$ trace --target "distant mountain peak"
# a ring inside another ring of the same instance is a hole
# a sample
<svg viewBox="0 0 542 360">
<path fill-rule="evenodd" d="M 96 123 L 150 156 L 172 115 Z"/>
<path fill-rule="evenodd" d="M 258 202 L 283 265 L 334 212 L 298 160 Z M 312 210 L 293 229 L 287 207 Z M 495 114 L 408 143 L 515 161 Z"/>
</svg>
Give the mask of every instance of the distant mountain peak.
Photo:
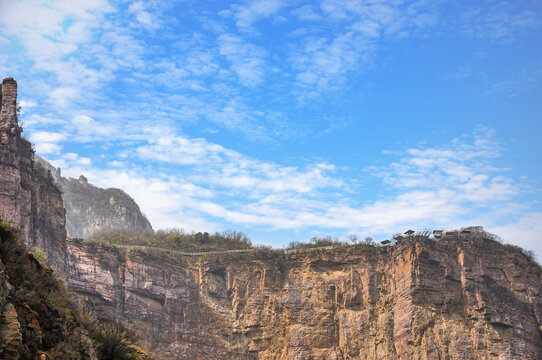
<svg viewBox="0 0 542 360">
<path fill-rule="evenodd" d="M 95 232 L 112 229 L 127 228 L 152 231 L 152 226 L 135 201 L 122 190 L 114 188 L 103 189 L 90 184 L 85 176 L 81 175 L 78 179 L 62 177 L 60 168 L 56 168 L 41 157 L 36 156 L 35 160 L 50 171 L 57 185 L 63 193 L 64 205 L 66 209 L 66 226 L 68 236 L 72 238 L 90 238 Z"/>
</svg>

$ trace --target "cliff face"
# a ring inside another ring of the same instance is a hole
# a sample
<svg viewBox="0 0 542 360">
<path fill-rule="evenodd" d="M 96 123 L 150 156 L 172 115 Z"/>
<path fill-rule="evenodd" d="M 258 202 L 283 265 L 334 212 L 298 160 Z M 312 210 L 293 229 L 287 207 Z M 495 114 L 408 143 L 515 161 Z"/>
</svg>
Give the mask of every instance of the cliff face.
<svg viewBox="0 0 542 360">
<path fill-rule="evenodd" d="M 86 238 L 91 237 L 93 233 L 100 230 L 115 229 L 147 230 L 152 231 L 152 227 L 148 220 L 141 212 L 139 207 L 133 199 L 122 190 L 113 188 L 103 189 L 88 183 L 87 179 L 82 175 L 78 179 L 62 177 L 60 169 L 54 167 L 43 159 L 36 155 L 36 160 L 44 167 L 51 171 L 56 183 L 63 193 L 63 199 L 66 210 L 66 227 L 68 236 L 74 238 Z"/>
<path fill-rule="evenodd" d="M 68 244 L 68 286 L 81 298 L 113 311 L 133 329 L 146 336 L 145 347 L 164 359 L 475 359 L 542 359 L 542 321 L 541 268 L 520 252 L 478 235 L 436 241 L 420 238 L 387 248 L 354 247 L 308 255 L 261 254 L 227 255 L 206 260 L 147 252 L 111 248 L 75 242 Z"/>
<path fill-rule="evenodd" d="M 30 238 L 32 218 L 32 193 L 34 182 L 32 178 L 33 166 L 33 152 L 31 148 L 31 144 L 20 136 L 22 130 L 18 125 L 16 112 L 17 84 L 12 78 L 5 78 L 0 88 L 1 102 L 0 115 L 0 216 L 6 221 L 10 221 L 14 227 L 19 228 L 25 240 Z"/>
<path fill-rule="evenodd" d="M 485 238 L 483 233 L 459 234 L 437 241 L 414 236 L 390 247 L 355 246 L 316 253 L 286 254 L 266 251 L 242 254 L 224 254 L 199 258 L 174 255 L 158 251 L 127 250 L 77 241 L 66 241 L 65 214 L 59 184 L 65 191 L 64 201 L 71 214 L 77 214 L 69 222 L 73 237 L 84 237 L 102 227 L 150 227 L 131 198 L 115 189 L 102 190 L 88 184 L 83 177 L 78 180 L 62 178 L 57 170 L 36 162 L 29 142 L 22 138 L 16 112 L 17 83 L 8 77 L 1 86 L 0 133 L 0 217 L 19 230 L 23 243 L 44 249 L 53 265 L 79 299 L 95 305 L 97 309 L 112 313 L 145 339 L 143 346 L 163 359 L 234 359 L 238 360 L 303 359 L 519 359 L 542 359 L 542 269 L 520 251 Z M 19 248 L 6 247 L 4 232 L 0 236 L 0 358 L 32 358 L 40 349 L 47 348 L 59 358 L 73 349 L 75 358 L 94 358 L 88 337 L 71 316 L 61 289 L 51 272 Z M 51 300 L 51 291 L 61 298 Z"/>
<path fill-rule="evenodd" d="M 5 78 L 0 89 L 1 96 L 0 121 L 0 219 L 7 222 L 20 231 L 22 241 L 30 247 L 37 246 L 45 250 L 49 258 L 49 264 L 62 274 L 64 270 L 66 247 L 65 213 L 61 194 L 49 172 L 39 164 L 34 162 L 34 154 L 30 142 L 20 136 L 22 131 L 18 124 L 16 108 L 17 90 L 17 83 L 11 78 Z"/>
</svg>

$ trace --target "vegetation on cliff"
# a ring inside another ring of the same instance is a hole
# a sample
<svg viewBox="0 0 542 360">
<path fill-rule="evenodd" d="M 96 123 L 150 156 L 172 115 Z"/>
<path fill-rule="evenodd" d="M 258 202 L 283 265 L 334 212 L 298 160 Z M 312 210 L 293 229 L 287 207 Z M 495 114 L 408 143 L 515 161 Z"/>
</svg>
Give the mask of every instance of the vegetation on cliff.
<svg viewBox="0 0 542 360">
<path fill-rule="evenodd" d="M 154 247 L 187 252 L 197 252 L 250 249 L 267 250 L 271 249 L 270 247 L 261 245 L 253 245 L 249 237 L 244 233 L 231 230 L 227 230 L 222 232 L 216 232 L 213 234 L 197 232 L 187 233 L 179 229 L 160 230 L 155 232 L 151 231 L 140 231 L 136 229 L 118 229 L 102 231 L 97 233 L 86 242 L 108 245 L 124 245 L 145 246 Z M 286 249 L 293 250 L 297 250 L 333 246 L 343 246 L 351 244 L 376 245 L 370 237 L 364 240 L 360 240 L 354 235 L 349 238 L 350 242 L 342 241 L 336 238 L 330 236 L 320 237 L 314 237 L 307 241 L 291 241 Z M 73 240 L 83 241 L 83 239 L 75 239 Z"/>
<path fill-rule="evenodd" d="M 131 245 L 157 247 L 162 248 L 189 252 L 249 249 L 253 246 L 248 236 L 244 233 L 230 230 L 212 234 L 197 232 L 199 233 L 186 233 L 182 230 L 176 229 L 154 231 L 142 231 L 127 229 L 113 230 L 100 232 L 88 240 L 88 242 L 109 245 Z"/>
<path fill-rule="evenodd" d="M 32 254 L 19 240 L 18 234 L 4 223 L 0 223 L 0 264 L 3 270 L 0 274 L 3 280 L 0 284 L 0 314 L 5 313 L 8 308 L 13 315 L 10 320 L 12 324 L 0 324 L 7 328 L 0 332 L 0 357 L 12 359 L 33 359 L 40 354 L 44 354 L 53 359 L 135 359 L 148 359 L 147 355 L 129 343 L 126 331 L 115 322 L 99 320 L 78 308 L 63 283 L 52 270 L 46 267 L 36 257 L 40 257 L 41 252 L 35 249 Z"/>
</svg>

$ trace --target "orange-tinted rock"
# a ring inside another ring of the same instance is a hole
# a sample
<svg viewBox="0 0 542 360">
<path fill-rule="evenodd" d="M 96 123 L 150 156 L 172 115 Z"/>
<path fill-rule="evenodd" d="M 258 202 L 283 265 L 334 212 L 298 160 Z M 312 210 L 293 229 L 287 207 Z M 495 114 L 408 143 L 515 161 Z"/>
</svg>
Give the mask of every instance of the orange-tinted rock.
<svg viewBox="0 0 542 360">
<path fill-rule="evenodd" d="M 163 359 L 465 359 L 542 359 L 541 317 L 542 313 L 541 268 L 518 251 L 477 235 L 467 238 L 436 241 L 421 239 L 386 248 L 355 247 L 316 254 L 276 255 L 254 254 L 216 256 L 201 264 L 198 259 L 147 252 L 123 250 L 72 242 L 68 247 L 70 261 L 68 283 L 72 290 L 93 303 L 105 306 L 146 339 L 144 346 Z"/>
</svg>

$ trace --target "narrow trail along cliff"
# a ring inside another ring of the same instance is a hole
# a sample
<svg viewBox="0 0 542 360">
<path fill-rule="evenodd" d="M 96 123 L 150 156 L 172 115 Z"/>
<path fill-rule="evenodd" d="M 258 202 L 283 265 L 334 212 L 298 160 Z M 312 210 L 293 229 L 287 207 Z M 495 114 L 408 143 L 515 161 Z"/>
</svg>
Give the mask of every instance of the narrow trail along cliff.
<svg viewBox="0 0 542 360">
<path fill-rule="evenodd" d="M 415 236 L 391 247 L 354 246 L 311 253 L 294 253 L 258 252 L 209 256 L 202 258 L 189 257 L 150 250 L 132 250 L 78 242 L 68 242 L 67 285 L 83 299 L 116 314 L 133 329 L 146 336 L 145 348 L 163 359 L 490 359 L 542 359 L 542 326 L 541 268 L 520 251 L 487 238 L 482 233 L 457 236 L 437 241 Z"/>
</svg>

